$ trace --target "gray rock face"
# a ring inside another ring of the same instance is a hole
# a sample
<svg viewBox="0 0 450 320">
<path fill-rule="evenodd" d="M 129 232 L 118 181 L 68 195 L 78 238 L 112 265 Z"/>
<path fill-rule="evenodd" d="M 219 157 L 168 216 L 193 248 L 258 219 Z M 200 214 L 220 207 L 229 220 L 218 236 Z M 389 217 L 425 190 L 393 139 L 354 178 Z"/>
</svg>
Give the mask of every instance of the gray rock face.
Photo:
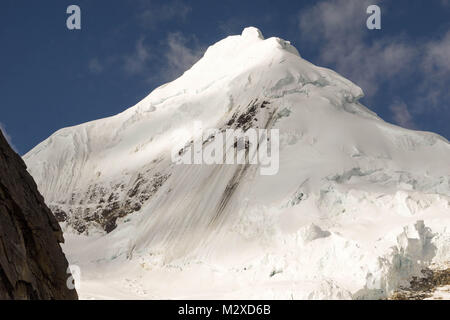
<svg viewBox="0 0 450 320">
<path fill-rule="evenodd" d="M 66 282 L 70 275 L 66 273 L 68 263 L 59 244 L 64 241 L 62 232 L 57 222 L 41 196 L 33 179 L 26 170 L 26 166 L 20 157 L 11 148 L 0 130 L 0 299 L 78 299 L 76 291 L 68 289 Z"/>
</svg>

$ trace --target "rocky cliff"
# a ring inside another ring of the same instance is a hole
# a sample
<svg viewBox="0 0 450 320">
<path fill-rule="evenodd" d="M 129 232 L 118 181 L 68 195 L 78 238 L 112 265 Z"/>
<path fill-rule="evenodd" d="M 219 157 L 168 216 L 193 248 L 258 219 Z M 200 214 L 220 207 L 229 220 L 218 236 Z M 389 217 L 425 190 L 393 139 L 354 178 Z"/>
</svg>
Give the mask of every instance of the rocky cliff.
<svg viewBox="0 0 450 320">
<path fill-rule="evenodd" d="M 77 299 L 77 291 L 68 289 L 66 282 L 70 274 L 66 273 L 68 263 L 59 244 L 64 241 L 62 232 L 56 220 L 44 202 L 33 179 L 26 170 L 26 166 L 20 157 L 11 148 L 0 130 L 0 299 Z"/>
</svg>

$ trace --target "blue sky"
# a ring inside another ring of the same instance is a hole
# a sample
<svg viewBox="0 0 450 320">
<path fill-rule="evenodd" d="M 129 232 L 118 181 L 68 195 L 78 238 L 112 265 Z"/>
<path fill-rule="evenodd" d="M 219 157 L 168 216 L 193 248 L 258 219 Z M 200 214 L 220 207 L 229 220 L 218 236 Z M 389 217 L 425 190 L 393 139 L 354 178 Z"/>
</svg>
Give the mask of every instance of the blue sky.
<svg viewBox="0 0 450 320">
<path fill-rule="evenodd" d="M 216 1 L 72 0 L 1 0 L 0 5 L 0 126 L 19 153 L 23 154 L 57 130 L 61 128 L 116 114 L 135 104 L 158 86 L 179 76 L 197 60 L 208 46 L 230 34 L 239 34 L 245 26 L 257 26 L 266 37 L 275 36 L 290 40 L 304 58 L 316 64 L 333 69 L 362 87 L 366 94 L 362 102 L 387 121 L 419 130 L 434 131 L 450 139 L 450 0 L 421 1 L 417 0 L 366 1 L 338 0 L 308 1 Z M 378 4 L 381 9 L 382 30 L 368 30 L 365 25 L 368 16 L 365 11 L 369 4 Z M 66 28 L 66 9 L 71 3 L 81 7 L 81 30 L 71 31 Z"/>
</svg>

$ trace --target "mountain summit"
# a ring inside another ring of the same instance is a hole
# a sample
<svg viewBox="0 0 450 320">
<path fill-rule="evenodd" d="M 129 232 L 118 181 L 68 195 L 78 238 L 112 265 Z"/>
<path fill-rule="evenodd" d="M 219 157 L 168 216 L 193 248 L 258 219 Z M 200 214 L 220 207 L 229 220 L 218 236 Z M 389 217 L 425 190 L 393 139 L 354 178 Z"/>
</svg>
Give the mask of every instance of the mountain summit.
<svg viewBox="0 0 450 320">
<path fill-rule="evenodd" d="M 59 130 L 23 157 L 48 205 L 62 225 L 67 242 L 64 248 L 70 260 L 77 261 L 86 276 L 79 293 L 84 297 L 189 298 L 193 297 L 278 298 L 384 298 L 423 269 L 450 261 L 449 205 L 450 201 L 450 146 L 447 140 L 435 134 L 404 129 L 385 122 L 358 101 L 364 94 L 359 87 L 331 70 L 306 62 L 289 42 L 278 38 L 264 38 L 260 30 L 250 26 L 239 35 L 227 37 L 208 48 L 203 57 L 179 78 L 156 89 L 136 105 L 115 116 Z M 174 148 L 182 155 L 192 144 L 208 145 L 219 137 L 212 135 L 205 141 L 201 140 L 205 132 L 212 127 L 223 133 L 227 130 L 279 129 L 279 169 L 276 175 L 259 175 L 258 164 L 177 164 L 172 161 Z"/>
</svg>

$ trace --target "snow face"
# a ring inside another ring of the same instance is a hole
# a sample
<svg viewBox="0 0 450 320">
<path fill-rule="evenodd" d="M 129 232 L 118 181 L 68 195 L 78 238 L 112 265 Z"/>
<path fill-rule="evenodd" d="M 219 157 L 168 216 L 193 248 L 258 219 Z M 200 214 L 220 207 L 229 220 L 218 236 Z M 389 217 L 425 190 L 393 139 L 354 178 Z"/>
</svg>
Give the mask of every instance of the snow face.
<svg viewBox="0 0 450 320">
<path fill-rule="evenodd" d="M 176 80 L 160 87 L 136 105 L 116 116 L 60 130 L 23 156 L 47 203 L 60 220 L 65 232 L 66 243 L 64 249 L 71 263 L 80 266 L 82 273 L 80 295 L 84 298 L 268 298 L 340 299 L 385 297 L 430 263 L 440 263 L 450 260 L 450 166 L 450 145 L 445 139 L 435 134 L 408 130 L 387 123 L 357 101 L 364 95 L 360 88 L 331 70 L 315 66 L 304 60 L 290 42 L 277 38 L 265 39 L 257 28 L 244 29 L 241 35 L 228 37 L 209 47 L 203 58 Z M 210 128 L 226 129 L 279 129 L 279 169 L 276 175 L 260 175 L 258 165 L 188 165 L 172 163 L 171 151 L 175 145 L 190 147 Z M 200 130 L 193 130 L 195 121 L 203 123 Z"/>
</svg>

